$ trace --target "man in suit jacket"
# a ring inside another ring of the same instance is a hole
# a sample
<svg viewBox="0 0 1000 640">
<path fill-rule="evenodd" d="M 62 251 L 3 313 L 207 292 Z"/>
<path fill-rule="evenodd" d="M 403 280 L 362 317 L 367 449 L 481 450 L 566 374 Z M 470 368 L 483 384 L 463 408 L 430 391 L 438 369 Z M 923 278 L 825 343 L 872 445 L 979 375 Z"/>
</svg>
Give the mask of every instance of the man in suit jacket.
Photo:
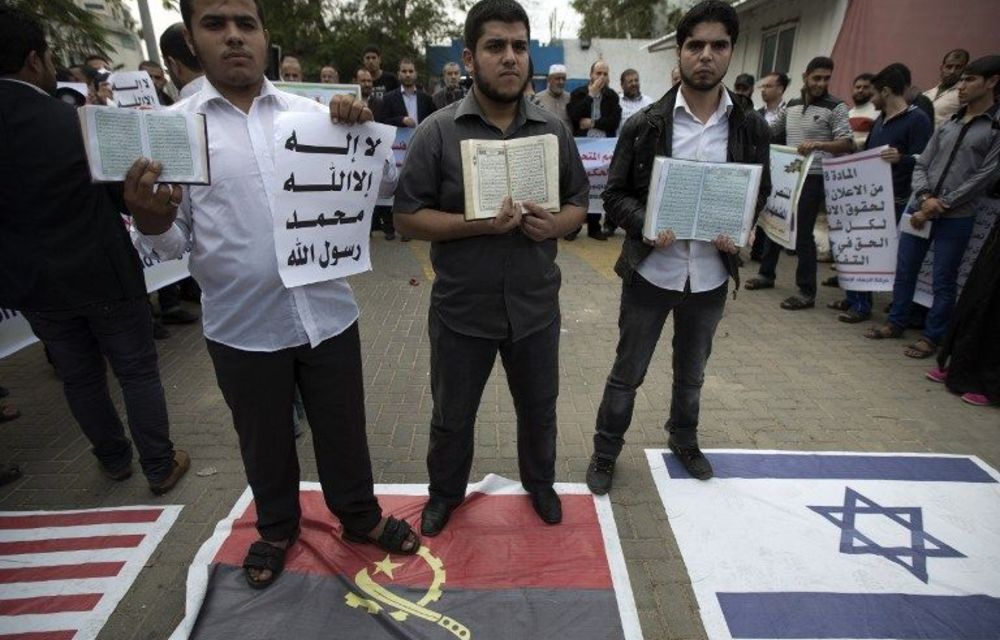
<svg viewBox="0 0 1000 640">
<path fill-rule="evenodd" d="M 398 71 L 399 88 L 386 93 L 383 99 L 382 110 L 380 121 L 397 127 L 415 127 L 435 110 L 432 97 L 426 93 L 418 89 L 416 84 L 417 74 L 413 61 L 407 58 L 400 59 Z"/>
<path fill-rule="evenodd" d="M 45 346 L 62 381 L 71 412 L 90 441 L 103 472 L 112 480 L 123 481 L 132 474 L 132 448 L 109 395 L 104 362 L 105 356 L 121 385 L 140 464 L 152 490 L 157 496 L 171 489 L 191 465 L 187 453 L 173 448 L 152 333 L 152 322 L 141 265 L 118 211 L 125 211 L 121 186 L 92 184 L 75 108 L 51 96 L 56 91 L 55 68 L 40 24 L 26 13 L 10 8 L 0 8 L 0 202 L 0 306 L 21 311 Z"/>
</svg>

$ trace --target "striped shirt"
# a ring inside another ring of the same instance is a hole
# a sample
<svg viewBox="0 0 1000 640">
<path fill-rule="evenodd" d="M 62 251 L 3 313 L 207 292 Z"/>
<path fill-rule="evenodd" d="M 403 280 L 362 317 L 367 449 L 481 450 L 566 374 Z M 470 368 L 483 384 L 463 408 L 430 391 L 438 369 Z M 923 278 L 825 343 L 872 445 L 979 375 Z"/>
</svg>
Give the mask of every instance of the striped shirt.
<svg viewBox="0 0 1000 640">
<path fill-rule="evenodd" d="M 842 101 L 829 95 L 825 95 L 806 106 L 801 99 L 795 99 L 789 102 L 786 108 L 771 126 L 772 138 L 784 137 L 788 146 L 795 147 L 807 140 L 825 142 L 843 139 L 853 139 L 853 133 L 850 126 L 848 106 Z M 822 173 L 822 157 L 831 158 L 834 154 L 816 149 L 809 174 L 818 175 Z"/>
</svg>

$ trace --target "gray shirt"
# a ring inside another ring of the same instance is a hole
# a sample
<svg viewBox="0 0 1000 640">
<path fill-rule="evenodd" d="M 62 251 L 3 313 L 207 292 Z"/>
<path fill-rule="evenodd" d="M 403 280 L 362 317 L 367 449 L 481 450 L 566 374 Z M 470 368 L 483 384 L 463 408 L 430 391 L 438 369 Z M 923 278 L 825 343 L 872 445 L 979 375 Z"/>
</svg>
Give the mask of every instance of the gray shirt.
<svg viewBox="0 0 1000 640">
<path fill-rule="evenodd" d="M 448 328 L 460 334 L 496 340 L 510 338 L 516 341 L 548 326 L 559 314 L 558 294 L 562 277 L 556 264 L 557 242 L 554 238 L 537 243 L 516 229 L 502 236 L 478 236 L 431 244 L 431 258 L 436 276 L 432 291 L 431 308 Z M 552 133 L 559 139 L 559 166 L 560 202 L 587 208 L 589 196 L 589 182 L 573 138 L 557 117 L 522 97 L 517 115 L 507 131 L 503 132 L 486 120 L 472 91 L 464 99 L 432 114 L 414 132 L 395 195 L 394 214 L 412 214 L 427 208 L 464 216 L 464 197 L 460 145 L 462 139 L 510 139 Z"/>
<path fill-rule="evenodd" d="M 566 108 L 570 100 L 570 95 L 568 91 L 564 91 L 557 97 L 547 89 L 537 93 L 534 97 L 535 101 L 543 108 L 557 116 L 563 122 L 570 132 L 574 130 Z"/>
<path fill-rule="evenodd" d="M 940 198 L 947 207 L 942 217 L 947 218 L 971 217 L 976 213 L 971 201 L 986 190 L 1000 175 L 1000 122 L 997 118 L 998 108 L 996 104 L 990 109 L 964 124 L 965 107 L 935 130 L 925 149 L 916 161 L 912 181 L 913 194 L 917 197 L 927 194 Z"/>
</svg>

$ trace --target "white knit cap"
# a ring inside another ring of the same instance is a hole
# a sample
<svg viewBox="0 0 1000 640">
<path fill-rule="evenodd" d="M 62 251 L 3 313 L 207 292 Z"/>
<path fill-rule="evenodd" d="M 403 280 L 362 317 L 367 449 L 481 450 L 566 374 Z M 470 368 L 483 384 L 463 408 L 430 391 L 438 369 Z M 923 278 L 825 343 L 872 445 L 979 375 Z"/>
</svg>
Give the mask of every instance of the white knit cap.
<svg viewBox="0 0 1000 640">
<path fill-rule="evenodd" d="M 549 68 L 548 75 L 554 75 L 558 74 L 565 75 L 567 74 L 567 69 L 565 65 L 561 64 L 552 64 Z"/>
</svg>

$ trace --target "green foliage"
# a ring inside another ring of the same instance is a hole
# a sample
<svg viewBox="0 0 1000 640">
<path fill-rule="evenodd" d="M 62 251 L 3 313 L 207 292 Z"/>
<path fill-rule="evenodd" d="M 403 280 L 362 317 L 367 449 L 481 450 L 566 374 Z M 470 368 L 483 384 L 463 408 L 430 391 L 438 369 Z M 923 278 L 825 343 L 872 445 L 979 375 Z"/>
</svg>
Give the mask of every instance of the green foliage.
<svg viewBox="0 0 1000 640">
<path fill-rule="evenodd" d="M 655 7 L 660 4 L 660 0 L 571 0 L 571 7 L 583 16 L 579 34 L 579 38 L 623 38 L 627 37 L 638 38 L 648 38 L 657 37 L 654 33 L 656 20 Z"/>
<path fill-rule="evenodd" d="M 413 58 L 419 69 L 423 68 L 425 46 L 460 35 L 461 26 L 451 17 L 458 11 L 465 9 L 470 0 L 262 0 L 265 12 L 265 20 L 273 43 L 281 45 L 284 52 L 298 55 L 303 65 L 305 77 L 309 80 L 317 80 L 321 66 L 331 63 L 340 71 L 341 81 L 349 81 L 355 70 L 361 65 L 362 51 L 367 44 L 374 44 L 381 49 L 383 68 L 393 72 L 400 57 Z"/>
<path fill-rule="evenodd" d="M 0 0 L 3 4 L 16 7 L 38 18 L 45 29 L 48 42 L 60 62 L 66 65 L 80 62 L 89 54 L 96 53 L 105 54 L 114 48 L 107 39 L 111 32 L 101 24 L 99 16 L 79 6 L 72 0 Z M 130 30 L 135 31 L 137 25 L 122 0 L 105 0 L 105 5 L 115 21 L 123 24 Z"/>
</svg>

